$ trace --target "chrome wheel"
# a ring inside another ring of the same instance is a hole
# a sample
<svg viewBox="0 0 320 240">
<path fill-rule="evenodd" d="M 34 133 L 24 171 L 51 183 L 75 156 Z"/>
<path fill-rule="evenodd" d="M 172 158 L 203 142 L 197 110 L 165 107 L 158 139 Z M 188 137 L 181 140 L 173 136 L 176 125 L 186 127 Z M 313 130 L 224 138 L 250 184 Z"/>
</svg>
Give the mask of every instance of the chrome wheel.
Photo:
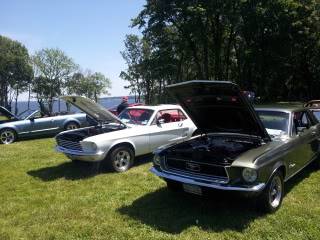
<svg viewBox="0 0 320 240">
<path fill-rule="evenodd" d="M 131 158 L 130 153 L 126 150 L 121 150 L 117 152 L 114 157 L 114 167 L 115 167 L 117 171 L 125 171 L 130 166 Z"/>
<path fill-rule="evenodd" d="M 272 179 L 271 184 L 269 190 L 269 203 L 273 208 L 277 208 L 280 204 L 281 202 L 283 189 L 282 188 L 282 182 L 279 176 L 277 175 Z"/>
<path fill-rule="evenodd" d="M 66 130 L 71 130 L 79 128 L 77 127 L 79 126 L 75 123 L 68 123 L 66 127 Z"/>
<path fill-rule="evenodd" d="M 6 130 L 1 131 L 0 135 L 0 139 L 2 144 L 10 144 L 14 142 L 15 140 L 15 134 L 13 130 L 9 129 L 4 129 Z"/>
</svg>

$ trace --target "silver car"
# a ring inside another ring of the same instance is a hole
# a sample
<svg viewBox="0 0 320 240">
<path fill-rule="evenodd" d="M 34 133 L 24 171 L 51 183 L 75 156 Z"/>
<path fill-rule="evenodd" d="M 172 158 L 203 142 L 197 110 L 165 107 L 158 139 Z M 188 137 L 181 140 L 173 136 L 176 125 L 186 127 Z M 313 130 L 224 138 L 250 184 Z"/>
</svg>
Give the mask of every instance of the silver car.
<svg viewBox="0 0 320 240">
<path fill-rule="evenodd" d="M 0 144 L 8 144 L 12 143 L 18 139 L 48 135 L 53 135 L 65 130 L 88 126 L 89 124 L 87 120 L 86 114 L 81 113 L 73 114 L 69 114 L 53 116 L 47 116 L 43 114 L 38 110 L 29 110 L 24 112 L 20 115 L 16 116 L 6 109 L 0 106 Z"/>
<path fill-rule="evenodd" d="M 138 156 L 150 153 L 156 148 L 164 144 L 181 141 L 190 137 L 195 133 L 196 127 L 184 110 L 178 105 L 139 106 L 127 108 L 117 117 L 107 110 L 89 99 L 76 96 L 63 97 L 63 99 L 85 112 L 97 122 L 97 126 L 63 132 L 56 136 L 57 144 L 56 150 L 63 153 L 72 160 L 88 161 L 101 163 L 100 166 L 119 172 L 127 171 L 133 163 L 135 156 Z"/>
</svg>

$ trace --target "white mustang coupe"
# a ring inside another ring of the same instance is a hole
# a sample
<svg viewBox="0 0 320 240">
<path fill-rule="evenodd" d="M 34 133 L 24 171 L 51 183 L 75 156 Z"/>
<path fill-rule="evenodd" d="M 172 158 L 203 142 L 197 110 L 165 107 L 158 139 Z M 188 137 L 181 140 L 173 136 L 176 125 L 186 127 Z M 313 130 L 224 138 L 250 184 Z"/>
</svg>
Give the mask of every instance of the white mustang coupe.
<svg viewBox="0 0 320 240">
<path fill-rule="evenodd" d="M 57 145 L 56 150 L 63 153 L 72 160 L 100 162 L 102 167 L 106 167 L 117 172 L 122 172 L 127 170 L 132 166 L 135 156 L 143 155 L 151 152 L 161 145 L 182 141 L 191 137 L 196 132 L 196 127 L 186 113 L 180 106 L 176 105 L 142 106 L 130 107 L 126 109 L 117 117 L 101 106 L 87 98 L 75 96 L 67 96 L 61 98 L 80 109 L 92 118 L 97 122 L 96 126 L 62 132 L 56 136 Z"/>
</svg>

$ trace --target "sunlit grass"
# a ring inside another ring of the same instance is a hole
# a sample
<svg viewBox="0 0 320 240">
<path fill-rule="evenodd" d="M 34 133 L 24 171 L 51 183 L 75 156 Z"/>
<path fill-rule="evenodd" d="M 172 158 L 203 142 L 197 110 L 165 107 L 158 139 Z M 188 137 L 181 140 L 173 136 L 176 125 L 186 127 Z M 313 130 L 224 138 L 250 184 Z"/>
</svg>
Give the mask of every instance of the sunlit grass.
<svg viewBox="0 0 320 240">
<path fill-rule="evenodd" d="M 23 141 L 9 145 L 0 145 L 0 239 L 60 239 L 205 239 L 319 239 L 320 233 L 320 172 L 315 171 L 310 167 L 292 181 L 286 185 L 288 192 L 279 211 L 271 215 L 262 215 L 256 212 L 253 201 L 233 195 L 217 193 L 208 198 L 201 198 L 181 193 L 172 193 L 166 190 L 164 182 L 148 172 L 151 164 L 143 159 L 138 160 L 140 164 L 123 174 L 105 173 L 97 172 L 97 168 L 89 164 L 74 165 L 61 154 L 55 153 L 53 149 L 55 142 L 51 139 L 36 140 Z"/>
</svg>

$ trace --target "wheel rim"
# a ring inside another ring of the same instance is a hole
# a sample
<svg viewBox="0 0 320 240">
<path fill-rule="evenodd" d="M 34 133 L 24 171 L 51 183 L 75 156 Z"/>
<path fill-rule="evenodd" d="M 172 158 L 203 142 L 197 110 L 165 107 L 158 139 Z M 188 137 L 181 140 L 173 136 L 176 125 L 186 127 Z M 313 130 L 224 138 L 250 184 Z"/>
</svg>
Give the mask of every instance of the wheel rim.
<svg viewBox="0 0 320 240">
<path fill-rule="evenodd" d="M 277 208 L 280 204 L 282 196 L 282 185 L 281 180 L 279 176 L 275 176 L 272 181 L 270 186 L 269 195 L 269 201 L 270 205 L 274 208 Z"/>
<path fill-rule="evenodd" d="M 118 152 L 117 152 L 114 159 L 114 164 L 115 168 L 121 171 L 122 170 L 126 170 L 128 167 L 130 163 L 131 158 L 130 153 L 126 150 L 122 150 Z"/>
<path fill-rule="evenodd" d="M 67 126 L 67 130 L 77 129 L 79 127 L 75 124 L 68 124 Z"/>
<path fill-rule="evenodd" d="M 4 130 L 6 131 L 2 131 L 1 134 L 0 138 L 2 143 L 5 144 L 9 144 L 13 142 L 15 138 L 14 132 L 10 130 Z"/>
</svg>

